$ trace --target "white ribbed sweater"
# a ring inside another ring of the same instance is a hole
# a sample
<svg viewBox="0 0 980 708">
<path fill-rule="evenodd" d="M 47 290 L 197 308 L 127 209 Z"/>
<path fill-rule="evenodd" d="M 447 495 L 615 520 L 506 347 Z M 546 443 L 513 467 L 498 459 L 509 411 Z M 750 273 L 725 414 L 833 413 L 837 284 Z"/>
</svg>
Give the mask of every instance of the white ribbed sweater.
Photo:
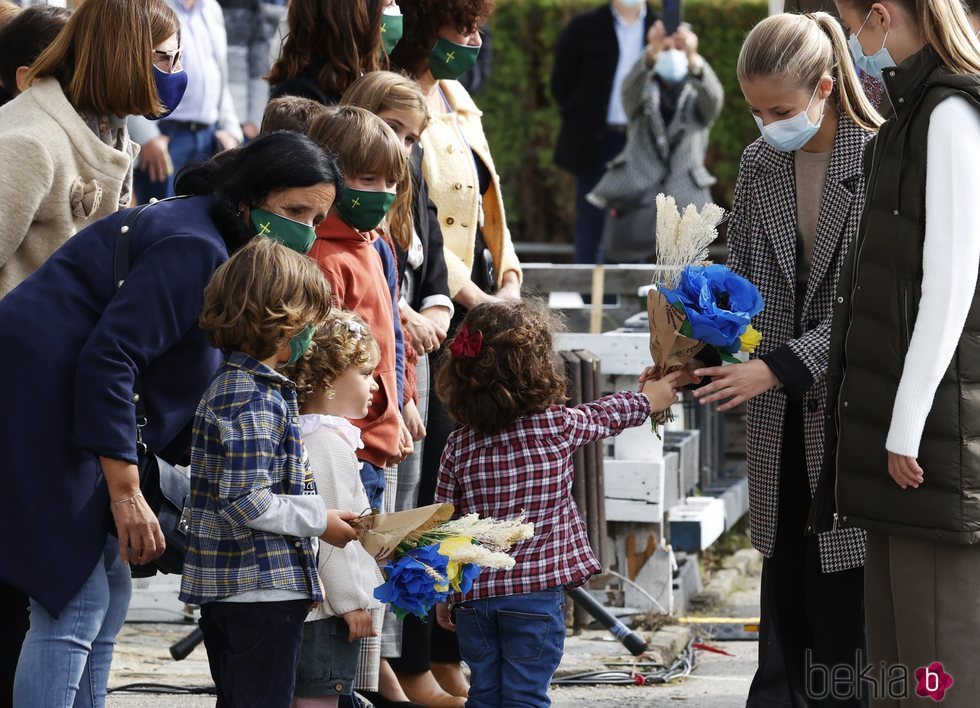
<svg viewBox="0 0 980 708">
<path fill-rule="evenodd" d="M 324 588 L 324 602 L 308 614 L 307 621 L 343 615 L 351 611 L 381 607 L 373 595 L 373 590 L 384 581 L 376 563 L 358 542 L 352 541 L 343 550 L 319 541 L 318 569 Z M 359 465 L 352 446 L 338 430 L 324 426 L 305 434 L 303 438 L 319 494 L 328 509 L 350 510 L 359 513 L 370 507 L 359 474 Z"/>
<path fill-rule="evenodd" d="M 918 312 L 895 401 L 886 447 L 890 452 L 917 458 L 926 420 L 932 407 L 937 388 L 954 355 L 974 298 L 980 264 L 980 114 L 962 97 L 951 97 L 939 104 L 932 113 L 928 132 L 926 182 L 926 219 L 921 290 Z"/>
</svg>

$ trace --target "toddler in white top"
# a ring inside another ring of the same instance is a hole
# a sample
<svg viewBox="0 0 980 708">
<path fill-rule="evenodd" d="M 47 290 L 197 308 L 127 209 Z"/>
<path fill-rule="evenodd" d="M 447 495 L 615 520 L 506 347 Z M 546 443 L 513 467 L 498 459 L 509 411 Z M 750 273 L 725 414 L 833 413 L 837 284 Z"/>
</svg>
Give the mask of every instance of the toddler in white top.
<svg viewBox="0 0 980 708">
<path fill-rule="evenodd" d="M 356 449 L 362 447 L 359 430 L 348 420 L 365 417 L 377 387 L 373 374 L 379 359 L 379 347 L 364 322 L 352 312 L 336 312 L 316 331 L 310 352 L 286 372 L 297 385 L 300 408 L 300 428 L 318 490 L 328 507 L 361 513 L 371 508 L 360 478 Z M 351 694 L 356 673 L 363 680 L 365 673 L 371 674 L 367 683 L 376 685 L 380 650 L 377 638 L 383 613 L 381 604 L 373 596 L 373 590 L 383 582 L 378 565 L 356 540 L 342 549 L 320 544 L 317 570 L 324 587 L 324 602 L 311 611 L 306 621 L 293 704 L 294 708 L 336 706 L 340 695 Z"/>
</svg>

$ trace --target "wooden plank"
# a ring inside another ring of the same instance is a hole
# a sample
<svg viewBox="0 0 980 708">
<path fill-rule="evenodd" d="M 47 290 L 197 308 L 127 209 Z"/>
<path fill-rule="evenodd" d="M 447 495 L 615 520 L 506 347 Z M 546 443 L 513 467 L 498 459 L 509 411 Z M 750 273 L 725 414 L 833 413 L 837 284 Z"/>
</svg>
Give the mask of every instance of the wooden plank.
<svg viewBox="0 0 980 708">
<path fill-rule="evenodd" d="M 582 402 L 581 366 L 579 357 L 571 352 L 567 351 L 559 351 L 558 356 L 562 359 L 568 378 L 568 385 L 567 394 L 569 398 L 568 404 L 573 406 Z M 586 477 L 585 450 L 581 447 L 574 452 L 572 457 L 574 470 L 573 485 L 573 498 L 583 518 L 587 511 L 586 500 Z"/>
<path fill-rule="evenodd" d="M 627 461 L 608 459 L 604 461 L 605 485 L 606 500 L 614 499 L 634 501 L 662 507 L 664 503 L 664 477 L 665 463 L 661 461 Z"/>
<path fill-rule="evenodd" d="M 668 516 L 671 546 L 676 550 L 694 552 L 706 549 L 724 532 L 726 512 L 725 504 L 721 499 L 713 497 L 688 497 L 682 504 L 669 508 Z"/>
<path fill-rule="evenodd" d="M 559 350 L 588 350 L 597 356 L 602 362 L 602 370 L 606 374 L 637 376 L 650 362 L 649 337 L 647 333 L 618 333 L 588 334 L 566 333 L 559 335 L 555 343 L 555 348 Z"/>
<path fill-rule="evenodd" d="M 599 548 L 601 539 L 599 534 L 600 518 L 599 508 L 604 502 L 604 497 L 598 496 L 598 487 L 596 479 L 599 472 L 597 463 L 597 459 L 601 456 L 601 442 L 596 442 L 585 446 L 585 465 L 586 473 L 585 481 L 587 509 L 586 521 L 590 543 L 594 549 Z M 590 402 L 599 397 L 595 389 L 596 383 L 592 370 L 597 364 L 594 355 L 586 351 L 574 351 L 579 360 L 582 386 L 582 402 Z"/>
<path fill-rule="evenodd" d="M 597 554 L 601 563 L 605 564 L 612 558 L 607 558 L 606 550 L 608 538 L 608 529 L 605 511 L 605 505 L 604 464 L 606 441 L 601 439 L 593 445 L 593 451 L 595 462 L 595 490 L 598 514 L 598 541 Z M 603 393 L 602 384 L 601 360 L 593 354 L 588 353 L 593 363 L 591 372 L 593 396 L 598 399 Z"/>
<path fill-rule="evenodd" d="M 637 501 L 607 498 L 605 502 L 605 513 L 608 521 L 659 524 L 663 522 L 662 509 L 658 506 Z"/>
<path fill-rule="evenodd" d="M 584 293 L 591 293 L 595 266 L 588 264 L 546 264 L 528 263 L 522 265 L 523 280 L 522 288 L 529 291 L 535 291 L 546 294 L 557 291 L 568 291 Z M 665 269 L 655 265 L 603 265 L 605 283 L 604 292 L 608 294 L 621 294 L 637 297 L 638 288 L 651 283 L 654 274 Z"/>
<path fill-rule="evenodd" d="M 592 274 L 590 323 L 589 332 L 595 334 L 603 332 L 603 304 L 605 292 L 604 285 L 604 266 L 598 265 L 593 270 Z"/>
</svg>

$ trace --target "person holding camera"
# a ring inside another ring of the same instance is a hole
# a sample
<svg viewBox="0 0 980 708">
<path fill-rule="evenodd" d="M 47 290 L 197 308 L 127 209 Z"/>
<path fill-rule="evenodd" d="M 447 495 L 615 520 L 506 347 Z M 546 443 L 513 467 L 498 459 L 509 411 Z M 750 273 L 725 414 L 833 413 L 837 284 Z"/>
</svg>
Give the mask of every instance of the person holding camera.
<svg viewBox="0 0 980 708">
<path fill-rule="evenodd" d="M 606 4 L 574 17 L 562 31 L 556 46 L 550 91 L 561 111 L 561 125 L 554 154 L 554 163 L 576 177 L 576 218 L 573 236 L 575 263 L 602 263 L 602 237 L 604 213 L 585 200 L 602 176 L 607 162 L 621 152 L 626 142 L 628 115 L 620 98 L 624 80 L 643 53 L 647 33 L 657 18 L 656 13 L 640 0 L 613 0 Z"/>
<path fill-rule="evenodd" d="M 649 28 L 645 50 L 623 82 L 622 101 L 629 120 L 626 148 L 608 164 L 605 174 L 587 197 L 588 201 L 605 212 L 603 245 L 606 262 L 630 262 L 645 261 L 655 254 L 656 194 L 661 193 L 673 196 L 681 208 L 693 202 L 699 209 L 712 198 L 709 189 L 716 181 L 704 166 L 710 128 L 721 112 L 724 99 L 723 87 L 708 63 L 698 52 L 699 39 L 687 24 L 681 24 L 673 34 L 668 36 L 664 23 L 658 20 Z"/>
</svg>

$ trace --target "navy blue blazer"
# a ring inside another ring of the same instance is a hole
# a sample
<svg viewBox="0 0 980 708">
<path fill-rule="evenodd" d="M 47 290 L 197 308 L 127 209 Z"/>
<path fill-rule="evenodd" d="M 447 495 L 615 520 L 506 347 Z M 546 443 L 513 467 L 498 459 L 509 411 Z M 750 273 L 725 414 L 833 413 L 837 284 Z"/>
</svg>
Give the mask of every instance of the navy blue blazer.
<svg viewBox="0 0 980 708">
<path fill-rule="evenodd" d="M 77 233 L 29 278 L 0 301 L 0 371 L 4 372 L 0 426 L 0 490 L 0 578 L 29 595 L 56 616 L 89 576 L 105 546 L 108 495 L 98 456 L 136 462 L 135 410 L 131 399 L 136 371 L 141 375 L 148 420 L 143 436 L 150 449 L 173 462 L 187 449 L 189 426 L 199 401 L 222 357 L 197 324 L 203 303 L 203 291 L 217 267 L 229 258 L 225 242 L 210 216 L 210 196 L 160 202 L 144 211 L 131 231 L 131 271 L 117 294 L 113 282 L 113 255 L 119 228 L 129 209 L 106 217 Z"/>
</svg>

